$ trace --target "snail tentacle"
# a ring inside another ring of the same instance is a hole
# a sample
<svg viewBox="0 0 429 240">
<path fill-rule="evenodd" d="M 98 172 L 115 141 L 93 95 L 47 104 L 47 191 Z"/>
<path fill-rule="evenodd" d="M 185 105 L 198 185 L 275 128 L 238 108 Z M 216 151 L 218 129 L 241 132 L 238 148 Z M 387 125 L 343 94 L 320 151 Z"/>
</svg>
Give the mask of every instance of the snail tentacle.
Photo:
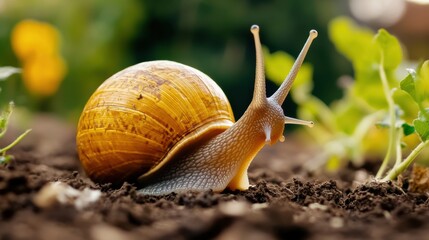
<svg viewBox="0 0 429 240">
<path fill-rule="evenodd" d="M 292 68 L 287 76 L 279 88 L 271 97 L 273 99 L 280 105 L 283 103 L 290 90 L 295 79 L 307 53 L 312 42 L 317 36 L 318 34 L 316 30 L 311 30 L 304 46 L 296 60 Z"/>
</svg>

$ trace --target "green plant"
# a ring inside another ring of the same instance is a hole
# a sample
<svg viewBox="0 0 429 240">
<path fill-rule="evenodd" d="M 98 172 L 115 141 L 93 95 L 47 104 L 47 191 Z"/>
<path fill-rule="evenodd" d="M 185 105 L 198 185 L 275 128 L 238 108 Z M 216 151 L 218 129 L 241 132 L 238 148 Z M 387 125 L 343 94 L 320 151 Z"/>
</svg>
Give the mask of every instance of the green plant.
<svg viewBox="0 0 429 240">
<path fill-rule="evenodd" d="M 10 101 L 7 108 L 3 110 L 0 114 L 0 138 L 2 138 L 5 134 L 7 130 L 10 117 L 12 113 L 14 107 L 14 103 Z M 26 131 L 16 138 L 13 142 L 6 146 L 2 148 L 0 148 L 0 164 L 5 164 L 9 162 L 12 158 L 11 154 L 10 156 L 5 153 L 21 141 L 31 130 L 32 129 L 27 129 Z M 20 73 L 20 69 L 11 67 L 1 67 L 0 70 L 0 81 L 2 81 L 6 79 L 10 76 L 16 73 Z"/>
<path fill-rule="evenodd" d="M 394 179 L 405 170 L 428 143 L 429 127 L 428 109 L 424 109 L 428 105 L 429 79 L 429 63 L 425 62 L 415 71 L 411 69 L 401 82 L 400 70 L 403 70 L 403 54 L 399 41 L 382 28 L 376 34 L 371 30 L 358 26 L 348 18 L 340 17 L 333 20 L 329 26 L 329 37 L 339 52 L 351 62 L 354 72 L 353 78 L 343 78 L 340 82 L 344 91 L 343 97 L 329 105 L 311 94 L 313 87 L 311 66 L 306 67 L 298 76 L 291 93 L 294 101 L 299 105 L 297 114 L 301 118 L 315 121 L 315 127 L 308 132 L 323 148 L 320 164 L 324 164 L 328 170 L 336 170 L 349 160 L 356 165 L 362 164 L 365 160 L 373 158 L 384 159 L 376 177 L 383 180 Z M 266 50 L 267 76 L 275 82 L 279 77 L 276 69 L 288 68 L 290 64 L 287 54 L 278 52 L 271 54 Z M 403 160 L 404 149 L 410 154 Z M 389 173 L 385 176 L 388 165 L 392 165 Z"/>
<path fill-rule="evenodd" d="M 396 115 L 393 110 L 390 116 L 390 125 L 391 133 L 389 142 L 392 142 L 390 152 L 387 154 L 392 154 L 394 147 L 396 150 L 396 159 L 395 164 L 388 174 L 384 178 L 384 180 L 393 180 L 408 167 L 425 147 L 429 145 L 429 108 L 425 108 L 425 106 L 429 96 L 425 90 L 425 84 L 428 85 L 429 79 L 429 61 L 425 61 L 417 72 L 410 69 L 408 75 L 400 83 L 400 89 L 408 93 L 418 107 L 420 112 L 412 122 L 412 126 L 399 120 L 397 120 Z M 420 137 L 420 142 L 403 161 L 402 158 L 401 144 L 400 140 L 403 134 L 407 135 L 415 133 Z M 381 177 L 383 174 L 388 163 L 389 158 L 386 157 L 383 162 L 376 177 Z M 383 79 L 383 70 L 380 68 L 380 73 Z M 392 128 L 392 123 L 394 124 Z"/>
</svg>

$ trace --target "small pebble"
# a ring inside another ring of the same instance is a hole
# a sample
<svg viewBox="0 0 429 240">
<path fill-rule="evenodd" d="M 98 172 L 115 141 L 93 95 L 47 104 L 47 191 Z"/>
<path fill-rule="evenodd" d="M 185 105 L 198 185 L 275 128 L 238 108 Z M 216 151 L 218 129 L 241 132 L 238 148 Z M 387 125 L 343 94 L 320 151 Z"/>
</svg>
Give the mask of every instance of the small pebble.
<svg viewBox="0 0 429 240">
<path fill-rule="evenodd" d="M 256 204 L 252 204 L 252 210 L 258 210 L 263 209 L 268 207 L 270 205 L 267 203 L 254 203 Z"/>
<path fill-rule="evenodd" d="M 344 225 L 344 220 L 342 218 L 338 217 L 334 217 L 330 219 L 330 224 L 332 228 L 342 228 Z"/>
<path fill-rule="evenodd" d="M 65 183 L 61 182 L 51 182 L 42 187 L 42 188 L 35 196 L 33 199 L 35 205 L 41 208 L 47 208 L 59 203 L 60 204 L 70 204 L 74 205 L 76 209 L 81 210 L 92 203 L 96 202 L 101 196 L 101 191 L 92 189 L 86 188 L 82 191 L 77 190 Z"/>
<path fill-rule="evenodd" d="M 220 204 L 219 207 L 220 212 L 226 215 L 234 217 L 239 217 L 244 215 L 249 209 L 249 204 L 239 201 L 232 201 L 228 202 L 225 202 Z"/>
<path fill-rule="evenodd" d="M 326 211 L 328 208 L 328 206 L 322 204 L 316 203 L 312 203 L 308 205 L 309 208 L 313 210 L 317 210 Z"/>
</svg>

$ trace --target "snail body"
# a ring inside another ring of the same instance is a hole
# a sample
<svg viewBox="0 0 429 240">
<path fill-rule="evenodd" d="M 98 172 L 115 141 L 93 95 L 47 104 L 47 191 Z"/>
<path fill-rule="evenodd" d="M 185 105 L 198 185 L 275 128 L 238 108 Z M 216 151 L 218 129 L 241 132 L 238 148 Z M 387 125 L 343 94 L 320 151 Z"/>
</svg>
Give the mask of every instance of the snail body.
<svg viewBox="0 0 429 240">
<path fill-rule="evenodd" d="M 249 187 L 247 169 L 253 159 L 266 143 L 273 144 L 284 139 L 283 132 L 285 123 L 302 124 L 312 126 L 311 122 L 285 117 L 281 106 L 289 91 L 293 81 L 313 39 L 318 35 L 313 29 L 305 45 L 287 78 L 271 97 L 266 98 L 263 59 L 258 32 L 259 28 L 255 25 L 251 29 L 255 39 L 257 60 L 254 96 L 248 108 L 236 123 L 228 99 L 218 85 L 206 75 L 191 67 L 171 61 L 154 61 L 141 63 L 122 70 L 105 81 L 95 92 L 88 101 L 79 120 L 76 140 L 79 158 L 86 173 L 94 182 L 109 182 L 120 185 L 123 181 L 137 182 L 141 188 L 139 192 L 146 194 L 162 194 L 192 190 L 199 191 L 211 189 L 219 192 L 226 188 L 244 190 Z"/>
</svg>

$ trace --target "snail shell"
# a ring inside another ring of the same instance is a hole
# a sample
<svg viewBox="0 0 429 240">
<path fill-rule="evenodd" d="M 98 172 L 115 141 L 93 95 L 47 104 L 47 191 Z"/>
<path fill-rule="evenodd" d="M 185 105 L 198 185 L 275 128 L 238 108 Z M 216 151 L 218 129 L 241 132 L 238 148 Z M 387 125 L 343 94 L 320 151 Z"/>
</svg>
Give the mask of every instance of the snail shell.
<svg viewBox="0 0 429 240">
<path fill-rule="evenodd" d="M 77 144 L 78 153 L 84 170 L 91 179 L 97 182 L 109 182 L 115 184 L 120 184 L 125 181 L 133 181 L 143 175 L 147 176 L 188 148 L 193 147 L 228 129 L 235 121 L 230 105 L 225 95 L 218 85 L 208 76 L 196 69 L 182 64 L 170 61 L 151 61 L 138 64 L 125 69 L 117 73 L 108 79 L 96 90 L 87 103 L 80 118 L 78 125 Z"/>
</svg>

